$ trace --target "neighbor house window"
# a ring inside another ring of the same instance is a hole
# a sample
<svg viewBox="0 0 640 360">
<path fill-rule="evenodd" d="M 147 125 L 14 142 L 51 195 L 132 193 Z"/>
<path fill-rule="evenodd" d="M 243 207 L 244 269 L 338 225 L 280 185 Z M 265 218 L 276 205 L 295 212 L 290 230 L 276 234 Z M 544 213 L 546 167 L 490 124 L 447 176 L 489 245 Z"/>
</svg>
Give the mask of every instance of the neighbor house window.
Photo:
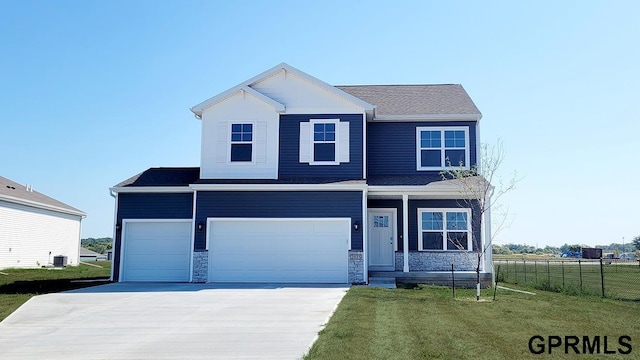
<svg viewBox="0 0 640 360">
<path fill-rule="evenodd" d="M 469 168 L 469 136 L 467 127 L 418 127 L 416 135 L 417 154 L 417 170 L 440 170 L 455 167 Z"/>
<path fill-rule="evenodd" d="M 471 220 L 471 213 L 470 209 L 418 209 L 419 237 L 418 250 L 472 250 Z"/>
<path fill-rule="evenodd" d="M 252 162 L 253 132 L 253 124 L 237 124 L 235 123 L 231 125 L 231 145 L 230 158 L 231 162 Z"/>
</svg>

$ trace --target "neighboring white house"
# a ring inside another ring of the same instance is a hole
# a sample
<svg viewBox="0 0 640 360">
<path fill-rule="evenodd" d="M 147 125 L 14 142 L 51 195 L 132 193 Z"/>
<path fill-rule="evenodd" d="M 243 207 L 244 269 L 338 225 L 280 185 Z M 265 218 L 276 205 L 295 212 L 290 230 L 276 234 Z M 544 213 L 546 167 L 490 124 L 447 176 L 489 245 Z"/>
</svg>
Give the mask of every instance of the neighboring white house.
<svg viewBox="0 0 640 360">
<path fill-rule="evenodd" d="M 7 268 L 33 268 L 53 266 L 55 256 L 66 256 L 66 265 L 78 265 L 79 259 L 81 220 L 86 217 L 85 213 L 79 210 L 25 186 L 0 176 L 0 269 Z"/>
</svg>

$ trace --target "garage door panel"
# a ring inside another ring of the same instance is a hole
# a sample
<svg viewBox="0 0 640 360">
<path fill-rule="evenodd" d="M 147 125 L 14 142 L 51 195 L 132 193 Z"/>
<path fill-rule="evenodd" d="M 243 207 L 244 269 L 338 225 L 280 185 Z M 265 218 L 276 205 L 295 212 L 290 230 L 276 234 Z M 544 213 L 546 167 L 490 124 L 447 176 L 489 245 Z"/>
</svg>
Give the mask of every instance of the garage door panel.
<svg viewBox="0 0 640 360">
<path fill-rule="evenodd" d="M 350 227 L 350 220 L 286 219 L 271 220 L 259 219 L 244 219 L 242 220 L 214 220 L 211 224 L 209 238 L 209 280 L 225 282 L 230 281 L 253 282 L 312 282 L 343 283 L 347 282 L 348 242 Z"/>
<path fill-rule="evenodd" d="M 188 281 L 189 277 L 191 246 L 191 222 L 180 221 L 176 222 L 169 221 L 165 222 L 161 221 L 139 222 L 127 222 L 125 229 L 123 244 L 123 281 Z"/>
<path fill-rule="evenodd" d="M 222 282 L 235 282 L 260 283 L 268 282 L 277 283 L 304 283 L 308 282 L 321 283 L 337 283 L 336 278 L 343 278 L 343 271 L 301 271 L 297 273 L 277 271 L 256 271 L 252 270 L 244 271 L 219 271 L 218 279 L 243 279 L 241 280 L 232 280 L 228 281 L 222 280 L 215 280 Z M 346 280 L 337 282 L 346 284 Z M 313 278 L 313 281 L 308 280 Z"/>
</svg>

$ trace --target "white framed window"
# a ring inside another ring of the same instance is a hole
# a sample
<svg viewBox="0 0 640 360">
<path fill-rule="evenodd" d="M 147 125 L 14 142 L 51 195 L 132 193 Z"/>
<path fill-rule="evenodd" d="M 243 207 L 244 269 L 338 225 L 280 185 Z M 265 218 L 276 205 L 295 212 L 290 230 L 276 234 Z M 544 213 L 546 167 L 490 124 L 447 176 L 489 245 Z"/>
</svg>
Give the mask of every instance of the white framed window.
<svg viewBox="0 0 640 360">
<path fill-rule="evenodd" d="M 449 169 L 454 167 L 469 168 L 470 149 L 469 138 L 469 131 L 468 127 L 416 127 L 416 149 L 417 171 L 423 171 Z"/>
<path fill-rule="evenodd" d="M 311 165 L 336 165 L 349 162 L 349 152 L 350 142 L 349 122 L 338 119 L 310 119 L 309 122 L 300 122 L 300 145 L 299 162 Z"/>
<path fill-rule="evenodd" d="M 310 122 L 312 131 L 311 148 L 311 164 L 339 164 L 338 157 L 338 150 L 337 142 L 339 131 L 339 120 L 311 120 Z"/>
<path fill-rule="evenodd" d="M 230 158 L 230 162 L 235 163 L 244 163 L 253 161 L 253 151 L 254 131 L 254 127 L 252 123 L 232 123 L 230 127 L 230 152 L 229 150 Z"/>
<path fill-rule="evenodd" d="M 472 243 L 471 210 L 467 208 L 456 208 L 440 209 L 418 208 L 418 251 L 446 250 L 469 251 L 473 250 Z"/>
</svg>

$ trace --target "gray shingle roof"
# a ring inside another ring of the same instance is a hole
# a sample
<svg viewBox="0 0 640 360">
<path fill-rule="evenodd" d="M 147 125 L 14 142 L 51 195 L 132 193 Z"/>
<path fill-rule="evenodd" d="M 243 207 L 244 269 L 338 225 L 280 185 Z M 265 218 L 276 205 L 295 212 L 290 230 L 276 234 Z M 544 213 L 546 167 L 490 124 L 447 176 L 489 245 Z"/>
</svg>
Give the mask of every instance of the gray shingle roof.
<svg viewBox="0 0 640 360">
<path fill-rule="evenodd" d="M 419 186 L 426 185 L 430 183 L 441 181 L 443 180 L 442 175 L 438 174 L 425 174 L 423 175 L 410 175 L 404 176 L 400 175 L 378 176 L 369 176 L 367 180 L 368 185 L 377 186 L 401 186 L 405 185 L 412 186 Z"/>
<path fill-rule="evenodd" d="M 331 178 L 319 178 L 315 177 L 313 178 L 296 178 L 274 179 L 204 179 L 196 181 L 195 184 L 261 184 L 265 184 L 269 185 L 273 184 L 292 185 L 317 184 L 331 184 L 350 185 L 365 184 L 365 180 L 353 179 Z"/>
<path fill-rule="evenodd" d="M 159 168 L 150 168 L 114 186 L 116 187 L 163 186 L 187 186 L 197 181 L 199 178 L 200 167 L 183 167 L 171 168 L 161 167 Z"/>
<path fill-rule="evenodd" d="M 0 176 L 0 200 L 18 203 L 29 206 L 35 206 L 65 213 L 69 213 L 74 215 L 85 216 L 86 214 L 80 210 L 43 194 L 34 190 L 28 191 L 26 186 L 22 185 L 4 177 Z"/>
<path fill-rule="evenodd" d="M 368 85 L 346 86 L 336 86 L 337 88 L 376 106 L 376 117 L 393 116 L 445 115 L 482 115 L 462 86 L 458 84 L 437 84 L 435 85 Z"/>
</svg>

